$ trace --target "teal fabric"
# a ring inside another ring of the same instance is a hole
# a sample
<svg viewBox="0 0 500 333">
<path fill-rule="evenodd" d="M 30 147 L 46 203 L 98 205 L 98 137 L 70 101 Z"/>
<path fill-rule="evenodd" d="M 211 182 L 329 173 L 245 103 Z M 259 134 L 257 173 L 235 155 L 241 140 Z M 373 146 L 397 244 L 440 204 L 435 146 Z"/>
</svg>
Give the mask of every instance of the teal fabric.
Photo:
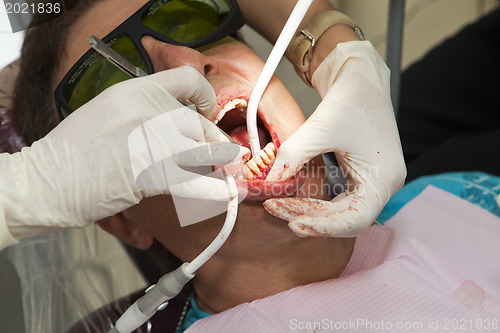
<svg viewBox="0 0 500 333">
<path fill-rule="evenodd" d="M 195 322 L 200 319 L 202 319 L 211 315 L 211 314 L 204 311 L 199 308 L 196 301 L 196 297 L 193 293 L 193 295 L 190 300 L 190 306 L 187 312 L 184 320 L 177 333 L 179 333 L 183 332 L 188 328 Z"/>
<path fill-rule="evenodd" d="M 462 198 L 485 209 L 500 217 L 500 209 L 497 204 L 496 199 L 500 191 L 500 177 L 494 176 L 481 172 L 455 172 L 421 177 L 407 184 L 390 199 L 388 203 L 378 217 L 376 222 L 383 224 L 392 217 L 407 203 L 415 197 L 429 185 L 432 185 Z"/>
</svg>

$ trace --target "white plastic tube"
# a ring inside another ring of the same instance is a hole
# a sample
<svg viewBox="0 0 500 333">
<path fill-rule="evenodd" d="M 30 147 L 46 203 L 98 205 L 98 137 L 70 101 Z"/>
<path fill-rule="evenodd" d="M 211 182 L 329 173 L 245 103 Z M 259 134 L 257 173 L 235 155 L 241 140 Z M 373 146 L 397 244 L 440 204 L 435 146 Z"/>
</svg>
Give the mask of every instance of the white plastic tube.
<svg viewBox="0 0 500 333">
<path fill-rule="evenodd" d="M 257 108 L 261 98 L 286 49 L 294 35 L 299 25 L 310 6 L 313 0 L 298 0 L 292 12 L 278 38 L 276 43 L 271 52 L 252 92 L 247 109 L 246 121 L 252 155 L 254 156 L 259 152 L 261 148 L 258 136 L 257 125 Z"/>
<path fill-rule="evenodd" d="M 228 204 L 225 222 L 219 233 L 209 246 L 193 260 L 186 266 L 186 271 L 193 274 L 215 254 L 225 242 L 234 227 L 238 209 L 238 196 L 236 195 Z M 233 177 L 226 172 L 224 178 L 228 185 L 231 189 L 231 193 L 237 193 L 237 187 Z"/>
<path fill-rule="evenodd" d="M 238 209 L 238 194 L 229 201 L 225 222 L 218 235 L 207 248 L 190 263 L 185 263 L 175 271 L 168 273 L 160 279 L 157 285 L 153 285 L 144 296 L 139 299 L 123 313 L 114 326 L 108 333 L 130 333 L 139 327 L 143 324 L 158 311 L 158 306 L 176 296 L 182 290 L 183 286 L 193 278 L 196 271 L 214 255 L 226 241 L 234 227 Z M 237 193 L 237 187 L 233 177 L 228 173 L 224 171 L 224 178 L 232 193 Z M 160 286 L 163 286 L 163 292 Z"/>
</svg>

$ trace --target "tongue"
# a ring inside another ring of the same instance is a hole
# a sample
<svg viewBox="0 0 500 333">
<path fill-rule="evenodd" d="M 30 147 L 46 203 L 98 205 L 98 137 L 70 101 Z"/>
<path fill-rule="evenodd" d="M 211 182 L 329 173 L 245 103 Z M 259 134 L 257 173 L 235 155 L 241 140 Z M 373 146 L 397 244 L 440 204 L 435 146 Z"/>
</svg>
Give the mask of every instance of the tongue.
<svg viewBox="0 0 500 333">
<path fill-rule="evenodd" d="M 235 140 L 238 144 L 247 148 L 250 149 L 249 137 L 248 134 L 246 126 L 239 126 L 228 132 L 228 135 Z M 261 145 L 266 143 L 266 135 L 264 131 L 260 128 L 258 128 L 258 134 Z"/>
</svg>

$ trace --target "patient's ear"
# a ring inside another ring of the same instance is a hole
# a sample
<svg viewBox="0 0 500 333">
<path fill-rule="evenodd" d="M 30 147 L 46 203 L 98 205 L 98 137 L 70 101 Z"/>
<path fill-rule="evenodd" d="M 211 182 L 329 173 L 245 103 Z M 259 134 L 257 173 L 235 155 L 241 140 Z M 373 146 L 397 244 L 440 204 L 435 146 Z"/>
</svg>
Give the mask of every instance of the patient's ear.
<svg viewBox="0 0 500 333">
<path fill-rule="evenodd" d="M 130 220 L 124 217 L 122 213 L 119 213 L 107 218 L 97 221 L 100 227 L 109 233 L 119 238 L 126 243 L 137 248 L 145 250 L 149 248 L 152 245 L 154 238 L 150 235 L 141 229 L 137 224 Z"/>
</svg>

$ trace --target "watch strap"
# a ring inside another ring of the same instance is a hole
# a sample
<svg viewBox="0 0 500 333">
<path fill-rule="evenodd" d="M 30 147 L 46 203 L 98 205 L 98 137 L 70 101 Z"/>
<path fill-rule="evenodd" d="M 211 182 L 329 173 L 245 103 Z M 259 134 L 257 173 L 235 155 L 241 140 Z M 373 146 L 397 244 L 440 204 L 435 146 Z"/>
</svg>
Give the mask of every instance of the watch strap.
<svg viewBox="0 0 500 333">
<path fill-rule="evenodd" d="M 364 41 L 364 37 L 361 30 L 350 17 L 340 12 L 333 10 L 329 10 L 321 13 L 314 18 L 305 29 L 300 30 L 292 42 L 291 46 L 290 59 L 296 71 L 306 84 L 312 87 L 309 70 L 315 44 L 324 33 L 331 27 L 335 25 L 342 24 L 350 26 L 358 35 Z"/>
</svg>

